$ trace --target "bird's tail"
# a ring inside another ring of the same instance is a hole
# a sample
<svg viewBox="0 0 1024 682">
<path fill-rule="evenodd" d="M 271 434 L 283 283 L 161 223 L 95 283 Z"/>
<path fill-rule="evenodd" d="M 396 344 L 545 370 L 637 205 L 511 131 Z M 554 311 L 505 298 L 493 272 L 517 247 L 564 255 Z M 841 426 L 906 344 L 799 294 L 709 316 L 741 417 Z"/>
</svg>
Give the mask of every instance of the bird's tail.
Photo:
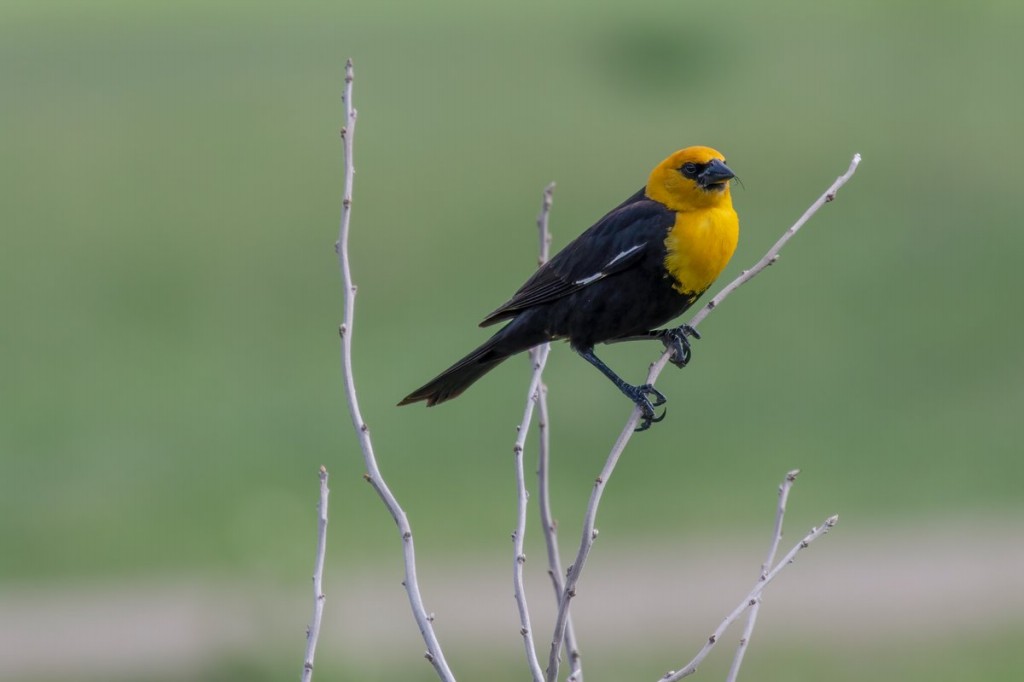
<svg viewBox="0 0 1024 682">
<path fill-rule="evenodd" d="M 500 330 L 486 342 L 447 369 L 428 383 L 411 393 L 399 402 L 400 406 L 424 400 L 430 406 L 455 398 L 464 392 L 468 387 L 509 357 L 544 342 L 548 339 L 541 333 L 530 333 L 518 318 Z"/>
</svg>

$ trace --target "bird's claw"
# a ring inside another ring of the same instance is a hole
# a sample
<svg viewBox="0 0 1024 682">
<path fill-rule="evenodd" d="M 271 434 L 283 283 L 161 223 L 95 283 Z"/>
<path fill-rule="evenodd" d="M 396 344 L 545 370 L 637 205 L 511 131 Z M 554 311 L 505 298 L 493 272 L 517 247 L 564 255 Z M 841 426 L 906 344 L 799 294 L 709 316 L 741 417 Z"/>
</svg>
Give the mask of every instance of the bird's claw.
<svg viewBox="0 0 1024 682">
<path fill-rule="evenodd" d="M 641 432 L 649 429 L 652 423 L 661 422 L 665 417 L 667 413 L 667 408 L 658 416 L 654 416 L 653 409 L 649 415 L 645 412 L 641 419 L 640 423 L 634 431 L 637 432 Z"/>
<path fill-rule="evenodd" d="M 635 431 L 639 432 L 647 430 L 654 423 L 662 421 L 667 413 L 667 409 L 658 416 L 654 408 L 663 405 L 667 402 L 667 398 L 651 384 L 644 384 L 632 388 L 634 389 L 629 393 L 632 400 L 641 410 L 641 420 Z"/>
<path fill-rule="evenodd" d="M 685 367 L 691 359 L 691 345 L 687 337 L 691 336 L 695 339 L 701 339 L 700 335 L 696 329 L 684 323 L 678 327 L 664 330 L 662 333 L 662 340 L 666 348 L 671 351 L 670 362 L 680 368 Z"/>
</svg>

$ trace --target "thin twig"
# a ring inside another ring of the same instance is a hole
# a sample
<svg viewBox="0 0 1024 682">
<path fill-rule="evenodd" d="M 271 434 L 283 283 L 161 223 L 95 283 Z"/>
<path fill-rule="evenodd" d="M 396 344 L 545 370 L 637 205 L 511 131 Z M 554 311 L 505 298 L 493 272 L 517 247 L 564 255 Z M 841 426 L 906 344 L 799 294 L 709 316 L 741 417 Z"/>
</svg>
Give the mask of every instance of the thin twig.
<svg viewBox="0 0 1024 682">
<path fill-rule="evenodd" d="M 635 407 L 610 452 L 600 475 L 596 480 L 585 515 L 579 550 L 567 576 L 560 600 L 551 647 L 547 676 L 548 682 L 553 682 L 557 675 L 560 643 L 564 635 L 571 598 L 575 595 L 576 584 L 596 536 L 595 524 L 597 511 L 604 488 L 626 446 L 634 433 L 641 414 L 639 407 Z M 727 285 L 690 320 L 688 326 L 695 328 L 734 291 L 776 261 L 782 248 L 796 233 L 824 204 L 832 201 L 841 187 L 853 176 L 861 160 L 860 154 L 855 154 L 847 171 L 832 184 L 777 241 L 755 265 Z M 671 357 L 671 351 L 667 348 L 656 362 L 652 364 L 645 383 L 653 385 Z"/>
<path fill-rule="evenodd" d="M 523 638 L 529 668 L 535 682 L 542 682 L 544 678 L 538 659 L 534 643 L 523 578 L 523 570 L 526 559 L 524 545 L 527 516 L 528 493 L 525 480 L 523 457 L 525 441 L 540 388 L 541 377 L 550 349 L 550 344 L 542 344 L 531 356 L 533 363 L 533 371 L 527 395 L 527 400 L 522 421 L 518 428 L 518 435 L 513 448 L 516 473 L 517 505 L 517 522 L 516 529 L 512 534 L 514 549 L 513 577 L 515 598 L 518 608 L 521 623 L 520 632 Z"/>
<path fill-rule="evenodd" d="M 553 193 L 556 187 L 556 182 L 550 182 L 543 191 L 542 206 L 536 220 L 538 228 L 539 246 L 538 267 L 543 266 L 549 260 L 550 252 L 550 248 L 552 237 L 549 228 L 549 218 L 553 200 Z"/>
<path fill-rule="evenodd" d="M 322 620 L 324 604 L 326 597 L 323 591 L 323 573 L 325 557 L 328 519 L 327 515 L 329 490 L 328 485 L 328 473 L 325 467 L 321 466 L 319 470 L 320 488 L 320 495 L 318 509 L 318 535 L 314 573 L 312 578 L 314 599 L 313 612 L 310 625 L 307 631 L 307 643 L 301 680 L 307 682 L 312 680 L 315 653 Z"/>
<path fill-rule="evenodd" d="M 549 415 L 547 399 L 547 388 L 542 382 L 538 402 L 539 417 L 538 422 L 539 443 L 538 480 L 540 517 L 547 551 L 549 565 L 548 574 L 551 580 L 555 600 L 557 605 L 562 592 L 562 580 L 563 572 L 557 535 L 557 522 L 554 518 L 551 509 L 549 484 L 550 476 L 550 442 Z M 583 682 L 582 659 L 575 633 L 571 612 L 567 617 L 564 641 L 564 645 L 570 668 L 570 673 L 566 682 Z"/>
<path fill-rule="evenodd" d="M 552 582 L 556 603 L 561 597 L 563 572 L 557 535 L 557 523 L 554 519 L 551 507 L 550 486 L 550 418 L 547 399 L 547 387 L 542 380 L 537 396 L 539 414 L 538 425 L 539 443 L 537 476 L 540 519 L 548 557 L 548 573 Z M 540 253 L 537 266 L 543 266 L 549 259 L 552 237 L 549 228 L 549 217 L 556 185 L 552 181 L 544 189 L 541 209 L 536 220 L 538 231 Z M 568 682 L 583 682 L 582 662 L 571 617 L 567 621 L 564 640 L 571 671 Z M 531 349 L 531 360 L 535 363 L 537 349 Z"/>
<path fill-rule="evenodd" d="M 595 482 L 584 518 L 583 535 L 579 549 L 573 564 L 569 567 L 560 597 L 554 633 L 552 638 L 547 671 L 547 682 L 553 682 L 557 677 L 560 654 L 560 646 L 564 636 L 568 621 L 570 600 L 575 596 L 575 590 L 580 574 L 598 533 L 595 527 L 596 512 L 607 481 L 624 449 L 628 439 L 624 431 L 615 444 L 602 470 Z M 627 435 L 633 434 L 631 429 Z"/>
<path fill-rule="evenodd" d="M 799 473 L 798 468 L 788 472 L 779 487 L 778 500 L 772 539 L 767 556 L 761 567 L 759 579 L 764 581 L 773 564 L 777 550 L 782 538 L 782 528 L 789 493 Z M 737 677 L 752 636 L 762 601 L 760 597 L 751 606 L 746 625 L 737 648 L 726 682 L 735 682 Z"/>
<path fill-rule="evenodd" d="M 357 114 L 352 105 L 353 62 L 349 59 L 346 64 L 344 94 L 345 124 L 341 131 L 345 158 L 344 187 L 338 242 L 336 248 L 344 286 L 344 317 L 340 328 L 342 369 L 350 416 L 359 441 L 367 471 L 364 476 L 390 512 L 398 528 L 402 541 L 405 564 L 405 586 L 413 613 L 427 648 L 425 656 L 432 664 L 440 678 L 446 682 L 454 682 L 455 678 L 448 666 L 432 626 L 433 616 L 427 612 L 420 593 L 416 571 L 415 552 L 411 527 L 404 511 L 387 485 L 379 469 L 372 445 L 369 428 L 362 417 L 357 397 L 352 366 L 352 340 L 356 287 L 353 283 L 348 251 L 348 240 L 354 175 L 353 144 Z"/>
<path fill-rule="evenodd" d="M 815 528 L 796 545 L 790 551 L 777 565 L 762 578 L 760 578 L 755 586 L 739 605 L 725 618 L 712 634 L 698 653 L 688 664 L 678 671 L 670 671 L 660 678 L 658 682 L 675 682 L 694 673 L 713 648 L 726 629 L 748 608 L 753 606 L 769 583 L 773 581 L 783 569 L 794 561 L 796 555 L 802 550 L 806 548 L 815 540 L 828 532 L 838 521 L 838 516 L 834 515 L 826 519 L 821 526 Z"/>
<path fill-rule="evenodd" d="M 513 447 L 516 475 L 517 507 L 517 524 L 512 536 L 514 547 L 513 578 L 514 594 L 520 618 L 520 632 L 523 637 L 528 666 L 535 682 L 544 682 L 533 638 L 532 628 L 523 576 L 526 558 L 524 548 L 527 517 L 527 508 L 529 495 L 525 478 L 524 455 L 525 442 L 535 407 L 539 402 L 544 391 L 542 384 L 542 374 L 551 347 L 548 342 L 530 350 L 529 355 L 533 369 L 522 420 L 517 428 L 517 437 Z M 541 211 L 537 221 L 540 235 L 538 266 L 542 266 L 547 261 L 550 241 L 547 229 L 547 219 L 550 208 L 554 182 L 545 189 Z"/>
</svg>

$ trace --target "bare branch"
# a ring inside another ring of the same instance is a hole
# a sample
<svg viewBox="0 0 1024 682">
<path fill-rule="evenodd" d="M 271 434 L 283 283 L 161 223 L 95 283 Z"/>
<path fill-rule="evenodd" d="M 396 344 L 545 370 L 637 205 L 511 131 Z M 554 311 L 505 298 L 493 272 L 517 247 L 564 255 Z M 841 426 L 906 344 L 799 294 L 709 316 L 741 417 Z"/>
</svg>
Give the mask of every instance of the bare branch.
<svg viewBox="0 0 1024 682">
<path fill-rule="evenodd" d="M 818 538 L 827 533 L 838 521 L 838 516 L 834 515 L 826 519 L 821 526 L 815 528 L 798 543 L 790 551 L 776 566 L 759 580 L 755 586 L 739 605 L 729 614 L 715 630 L 695 657 L 683 668 L 677 671 L 670 671 L 660 678 L 658 682 L 675 682 L 694 673 L 713 648 L 724 632 L 746 609 L 752 606 L 759 600 L 762 593 L 769 583 L 773 581 L 783 569 L 794 561 L 796 555 Z"/>
<path fill-rule="evenodd" d="M 352 105 L 352 87 L 354 76 L 352 61 L 348 60 L 346 65 L 344 94 L 345 124 L 341 131 L 345 158 L 344 185 L 338 243 L 336 247 L 344 288 L 344 317 L 340 328 L 342 369 L 350 416 L 358 438 L 367 472 L 364 476 L 390 512 L 397 526 L 402 540 L 405 565 L 405 586 L 413 613 L 427 648 L 425 656 L 435 669 L 439 677 L 447 682 L 454 682 L 455 678 L 448 666 L 432 626 L 433 616 L 427 612 L 420 593 L 416 571 L 415 552 L 411 527 L 404 511 L 387 485 L 379 469 L 371 441 L 369 428 L 362 417 L 358 401 L 352 367 L 352 339 L 356 288 L 352 279 L 348 250 L 348 240 L 354 176 L 353 145 L 357 114 Z"/>
<path fill-rule="evenodd" d="M 604 467 L 595 482 L 585 514 L 580 547 L 573 564 L 569 567 L 560 597 L 554 633 L 552 638 L 547 671 L 547 682 L 554 682 L 557 676 L 560 656 L 560 646 L 564 636 L 568 621 L 570 600 L 575 596 L 575 589 L 583 567 L 598 533 L 595 527 L 597 509 L 607 481 L 611 475 L 632 433 L 631 428 L 621 434 L 613 447 Z M 631 420 L 634 428 L 637 420 L 635 414 Z"/>
<path fill-rule="evenodd" d="M 520 617 L 520 632 L 523 638 L 528 665 L 535 682 L 542 682 L 543 677 L 533 640 L 532 629 L 524 585 L 523 572 L 526 559 L 524 548 L 529 493 L 526 486 L 523 454 L 527 435 L 535 406 L 539 403 L 546 390 L 542 382 L 542 374 L 550 349 L 550 343 L 545 343 L 530 350 L 529 355 L 533 369 L 522 420 L 517 428 L 518 435 L 513 448 L 516 472 L 517 508 L 517 524 L 512 536 L 514 547 L 514 568 L 513 573 L 514 593 Z M 549 255 L 550 237 L 548 230 L 548 220 L 555 183 L 550 183 L 544 190 L 542 207 L 537 219 L 539 235 L 538 267 L 546 263 Z"/>
<path fill-rule="evenodd" d="M 556 604 L 560 601 L 563 587 L 562 578 L 564 574 L 560 558 L 560 551 L 557 534 L 557 522 L 554 518 L 551 509 L 549 484 L 550 474 L 550 443 L 549 416 L 547 400 L 547 388 L 542 382 L 538 399 L 539 418 L 538 423 L 539 440 L 538 479 L 540 516 L 548 557 L 548 574 L 551 580 Z M 567 617 L 564 640 L 570 671 L 567 682 L 583 682 L 582 660 L 570 612 Z"/>
<path fill-rule="evenodd" d="M 537 222 L 539 239 L 539 248 L 538 267 L 542 266 L 549 260 L 550 252 L 550 247 L 552 238 L 549 229 L 549 217 L 553 199 L 553 193 L 556 187 L 556 183 L 552 182 L 545 187 L 543 193 L 542 206 L 537 218 Z"/>
<path fill-rule="evenodd" d="M 562 573 L 557 536 L 557 525 L 552 516 L 549 483 L 550 461 L 549 415 L 547 399 L 547 386 L 541 381 L 535 394 L 529 394 L 536 402 L 540 413 L 538 421 L 539 445 L 538 466 L 537 470 L 541 524 L 547 551 L 549 567 L 548 572 L 553 584 L 556 601 L 560 598 Z M 551 239 L 549 219 L 555 185 L 553 181 L 544 188 L 541 210 L 537 217 L 539 244 L 538 266 L 542 266 L 549 260 Z M 565 630 L 565 643 L 573 673 L 569 678 L 570 682 L 583 682 L 580 657 L 573 627 L 570 619 Z M 530 350 L 531 364 L 536 367 L 542 351 L 546 354 L 549 350 L 549 343 Z M 524 435 L 521 426 L 520 437 Z M 521 521 L 523 512 L 521 508 Z"/>
<path fill-rule="evenodd" d="M 760 580 L 764 581 L 769 571 L 774 563 L 775 555 L 782 537 L 783 522 L 789 493 L 800 471 L 796 469 L 787 473 L 779 487 L 778 502 L 772 539 L 768 553 L 760 571 Z M 735 682 L 751 639 L 762 601 L 760 597 L 751 606 L 746 625 L 735 654 L 726 682 Z"/>
<path fill-rule="evenodd" d="M 575 595 L 576 584 L 596 536 L 595 524 L 597 511 L 604 488 L 639 421 L 641 412 L 639 407 L 635 407 L 611 450 L 600 475 L 594 485 L 585 515 L 579 550 L 573 564 L 569 569 L 560 600 L 547 671 L 547 681 L 553 682 L 557 675 L 560 643 L 564 635 L 571 598 Z M 688 326 L 695 328 L 734 291 L 776 261 L 782 248 L 792 237 L 824 204 L 832 201 L 841 187 L 853 176 L 861 160 L 860 154 L 855 154 L 847 171 L 830 186 L 779 239 L 758 263 L 728 284 L 689 321 Z M 666 349 L 658 360 L 652 364 L 645 383 L 653 385 L 671 357 L 671 351 Z"/>
<path fill-rule="evenodd" d="M 524 545 L 527 515 L 528 492 L 526 486 L 523 459 L 525 441 L 540 388 L 541 377 L 550 349 L 550 344 L 543 344 L 530 354 L 534 368 L 527 395 L 527 400 L 522 421 L 518 428 L 518 435 L 513 448 L 516 472 L 517 506 L 517 526 L 512 535 L 514 546 L 514 568 L 513 575 L 515 599 L 519 610 L 521 625 L 520 632 L 523 638 L 529 667 L 535 682 L 544 680 L 533 641 L 532 630 L 523 580 L 523 567 L 526 560 Z"/>
<path fill-rule="evenodd" d="M 328 473 L 325 467 L 321 466 L 319 471 L 320 487 L 320 496 L 318 508 L 318 535 L 314 573 L 312 578 L 314 598 L 313 612 L 310 625 L 307 631 L 307 643 L 301 680 L 307 682 L 312 680 L 315 653 L 322 620 L 324 604 L 326 596 L 323 592 L 323 574 L 326 546 L 326 534 L 328 522 L 327 512 L 329 491 L 328 484 Z"/>
</svg>

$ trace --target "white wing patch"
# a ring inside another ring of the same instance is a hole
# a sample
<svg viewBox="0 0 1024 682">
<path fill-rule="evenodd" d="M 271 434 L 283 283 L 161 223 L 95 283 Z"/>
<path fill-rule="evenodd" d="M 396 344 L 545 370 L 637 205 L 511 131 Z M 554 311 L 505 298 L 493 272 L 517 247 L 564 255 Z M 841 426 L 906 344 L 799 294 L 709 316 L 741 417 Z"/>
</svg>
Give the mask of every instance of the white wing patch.
<svg viewBox="0 0 1024 682">
<path fill-rule="evenodd" d="M 615 264 L 643 247 L 643 244 L 637 244 L 630 248 L 617 254 L 612 260 L 607 263 L 604 270 L 579 280 L 574 281 L 572 285 L 581 286 L 585 286 L 597 281 L 607 276 L 607 272 L 605 270 L 609 269 Z"/>
<path fill-rule="evenodd" d="M 599 272 L 593 275 L 592 275 L 580 280 L 573 282 L 574 285 L 584 286 L 592 283 L 601 279 L 606 276 L 604 272 Z"/>
<path fill-rule="evenodd" d="M 625 251 L 621 252 L 612 259 L 605 267 L 610 267 L 619 261 L 631 254 L 642 248 L 643 248 L 643 244 L 637 244 L 630 248 Z"/>
</svg>

